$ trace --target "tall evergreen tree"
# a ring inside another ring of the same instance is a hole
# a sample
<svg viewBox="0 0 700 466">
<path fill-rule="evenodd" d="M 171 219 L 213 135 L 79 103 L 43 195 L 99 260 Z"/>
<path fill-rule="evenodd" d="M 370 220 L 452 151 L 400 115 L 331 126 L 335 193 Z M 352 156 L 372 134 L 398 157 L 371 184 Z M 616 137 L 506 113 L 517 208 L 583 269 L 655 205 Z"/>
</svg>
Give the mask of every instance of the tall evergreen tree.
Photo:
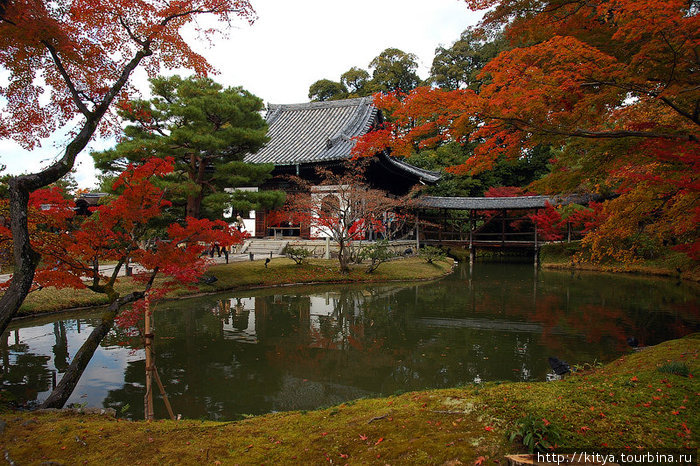
<svg viewBox="0 0 700 466">
<path fill-rule="evenodd" d="M 124 138 L 112 149 L 92 154 L 97 168 L 109 173 L 119 173 L 130 163 L 141 163 L 150 157 L 175 157 L 175 171 L 165 182 L 169 198 L 173 202 L 175 215 L 181 218 L 185 216 L 214 219 L 220 218 L 230 205 L 236 211 L 246 211 L 261 207 L 272 208 L 283 203 L 283 194 L 278 192 L 239 192 L 227 188 L 258 185 L 270 176 L 273 165 L 244 163 L 245 154 L 257 152 L 267 141 L 267 126 L 261 114 L 263 107 L 262 100 L 239 87 L 225 88 L 208 78 L 165 77 L 151 79 L 152 99 L 131 101 L 119 109 L 120 116 L 129 123 L 124 132 Z"/>
<path fill-rule="evenodd" d="M 366 70 L 357 67 L 353 67 L 341 75 L 340 79 L 340 83 L 345 86 L 348 92 L 351 97 L 363 97 L 371 94 L 371 90 L 369 89 L 370 75 Z"/>
<path fill-rule="evenodd" d="M 508 49 L 508 43 L 501 33 L 495 33 L 491 39 L 468 28 L 460 36 L 449 48 L 440 47 L 436 49 L 428 81 L 438 87 L 445 89 L 471 89 L 478 92 L 486 77 L 479 76 L 484 66 L 501 52 Z"/>
<path fill-rule="evenodd" d="M 373 92 L 385 92 L 400 91 L 407 92 L 415 88 L 421 81 L 416 72 L 418 67 L 417 60 L 417 56 L 411 53 L 407 53 L 395 48 L 387 48 L 370 62 L 369 67 L 373 70 L 371 84 Z"/>
<path fill-rule="evenodd" d="M 327 79 L 322 79 L 313 83 L 309 88 L 308 97 L 313 101 L 321 101 L 338 100 L 346 98 L 348 96 L 348 92 L 344 85 L 341 83 Z"/>
</svg>

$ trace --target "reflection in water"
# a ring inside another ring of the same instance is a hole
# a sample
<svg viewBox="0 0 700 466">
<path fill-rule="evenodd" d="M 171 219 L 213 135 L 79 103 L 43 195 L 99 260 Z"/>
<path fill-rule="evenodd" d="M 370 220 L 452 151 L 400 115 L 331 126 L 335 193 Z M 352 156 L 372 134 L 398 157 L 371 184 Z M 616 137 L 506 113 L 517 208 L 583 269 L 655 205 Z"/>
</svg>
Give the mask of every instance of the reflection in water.
<svg viewBox="0 0 700 466">
<path fill-rule="evenodd" d="M 410 286 L 353 286 L 286 288 L 206 297 L 167 303 L 156 312 L 155 359 L 175 411 L 191 418 L 233 419 L 243 414 L 295 409 L 310 409 L 364 396 L 493 380 L 544 380 L 548 370 L 547 357 L 555 356 L 572 364 L 613 359 L 627 350 L 625 339 L 632 335 L 645 344 L 653 344 L 698 330 L 697 288 L 664 280 L 540 271 L 536 276 L 530 266 L 477 264 L 471 273 L 466 266 L 440 282 Z M 94 324 L 88 318 L 27 322 L 1 339 L 3 387 L 22 401 L 41 400 L 47 396 L 53 370 L 61 373 Z M 109 406 L 130 416 L 142 417 L 145 367 L 139 341 L 117 333 L 110 334 L 94 358 L 70 401 Z M 156 417 L 166 417 L 163 405 L 156 400 Z"/>
<path fill-rule="evenodd" d="M 50 376 L 47 363 L 50 357 L 29 352 L 29 345 L 20 342 L 19 331 L 14 332 L 14 344 L 9 345 L 9 331 L 1 337 L 0 350 L 3 354 L 2 388 L 6 390 L 10 399 L 26 400 L 31 401 L 36 399 L 39 392 L 48 390 L 50 386 Z M 11 353 L 15 357 L 10 357 Z"/>
<path fill-rule="evenodd" d="M 53 322 L 55 339 L 56 343 L 53 347 L 54 360 L 54 364 L 59 373 L 64 373 L 69 365 L 68 360 L 68 350 L 65 324 L 63 321 Z"/>
</svg>

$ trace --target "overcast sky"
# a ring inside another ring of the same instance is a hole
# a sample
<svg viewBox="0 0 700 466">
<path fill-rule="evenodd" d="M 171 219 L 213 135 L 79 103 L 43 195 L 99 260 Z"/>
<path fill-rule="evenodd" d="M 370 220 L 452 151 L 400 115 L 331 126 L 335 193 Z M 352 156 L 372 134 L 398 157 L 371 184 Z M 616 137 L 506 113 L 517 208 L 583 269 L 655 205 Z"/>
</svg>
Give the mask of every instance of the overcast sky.
<svg viewBox="0 0 700 466">
<path fill-rule="evenodd" d="M 242 86 L 260 97 L 267 103 L 296 103 L 308 101 L 308 88 L 314 81 L 324 78 L 338 81 L 341 74 L 353 66 L 366 69 L 370 61 L 384 49 L 394 47 L 418 55 L 421 79 L 427 77 L 435 49 L 439 45 L 450 46 L 464 29 L 477 23 L 481 14 L 469 11 L 463 0 L 359 0 L 349 1 L 327 0 L 250 0 L 260 17 L 253 25 L 241 24 L 229 33 L 229 38 L 207 46 L 201 45 L 195 47 L 221 72 L 214 79 L 227 86 Z M 7 166 L 7 173 L 18 173 L 37 170 L 61 154 L 61 143 L 66 140 L 60 136 L 54 141 L 46 141 L 40 149 L 28 153 L 10 141 L 0 141 L 0 161 Z M 87 149 L 77 158 L 77 178 L 81 187 L 92 187 L 95 183 L 95 172 Z M 94 141 L 89 147 L 99 149 L 113 145 L 113 141 Z M 136 81 L 138 87 L 148 88 L 138 75 Z"/>
</svg>

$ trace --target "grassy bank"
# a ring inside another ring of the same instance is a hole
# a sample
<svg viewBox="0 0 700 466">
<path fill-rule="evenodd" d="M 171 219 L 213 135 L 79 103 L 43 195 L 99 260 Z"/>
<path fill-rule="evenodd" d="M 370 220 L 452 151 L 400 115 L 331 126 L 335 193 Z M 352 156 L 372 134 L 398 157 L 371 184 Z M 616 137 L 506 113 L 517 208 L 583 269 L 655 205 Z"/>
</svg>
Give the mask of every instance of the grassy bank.
<svg viewBox="0 0 700 466">
<path fill-rule="evenodd" d="M 512 443 L 507 438 L 526 413 L 551 434 L 556 430 L 560 431 L 559 446 L 590 450 L 608 447 L 625 449 L 698 446 L 700 394 L 693 375 L 699 370 L 700 335 L 664 343 L 624 357 L 602 368 L 579 373 L 557 382 L 486 384 L 455 389 L 414 392 L 386 398 L 360 400 L 317 411 L 270 414 L 235 422 L 161 421 L 152 423 L 124 421 L 108 417 L 59 413 L 5 413 L 0 416 L 6 424 L 0 438 L 0 446 L 6 459 L 20 464 L 46 462 L 65 464 L 89 463 L 132 464 L 174 463 L 187 464 L 318 464 L 331 462 L 345 464 L 471 464 L 483 456 L 486 464 L 494 464 L 508 454 L 525 450 L 517 440 Z M 665 372 L 670 367 L 687 369 L 691 375 Z"/>
<path fill-rule="evenodd" d="M 669 250 L 655 259 L 642 261 L 630 264 L 615 263 L 597 264 L 576 261 L 574 256 L 580 249 L 579 241 L 570 243 L 555 243 L 543 245 L 540 250 L 540 263 L 542 267 L 556 269 L 573 269 L 608 272 L 636 273 L 640 274 L 676 277 L 692 281 L 700 281 L 700 266 L 683 253 Z"/>
<path fill-rule="evenodd" d="M 417 257 L 410 257 L 381 264 L 377 270 L 370 274 L 365 273 L 366 266 L 355 266 L 348 275 L 339 274 L 337 261 L 329 260 L 313 259 L 301 265 L 295 264 L 292 260 L 284 258 L 273 259 L 266 268 L 263 261 L 243 262 L 211 266 L 206 274 L 216 277 L 217 281 L 210 285 L 201 284 L 194 289 L 181 288 L 172 292 L 170 298 L 222 291 L 293 284 L 322 283 L 350 283 L 394 281 L 428 280 L 442 277 L 450 271 L 452 266 L 451 260 L 430 264 Z M 30 294 L 20 310 L 19 316 L 27 316 L 81 307 L 97 306 L 107 304 L 106 297 L 87 290 L 45 288 Z M 117 288 L 121 293 L 127 293 L 142 287 L 126 277 L 118 281 Z"/>
</svg>

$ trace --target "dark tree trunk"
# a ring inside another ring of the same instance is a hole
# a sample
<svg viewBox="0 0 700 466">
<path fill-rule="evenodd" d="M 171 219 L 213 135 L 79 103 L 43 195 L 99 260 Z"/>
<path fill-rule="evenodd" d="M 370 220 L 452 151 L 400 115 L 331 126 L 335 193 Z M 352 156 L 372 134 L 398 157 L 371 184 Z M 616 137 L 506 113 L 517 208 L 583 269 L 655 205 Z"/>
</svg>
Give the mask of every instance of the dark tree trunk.
<svg viewBox="0 0 700 466">
<path fill-rule="evenodd" d="M 102 320 L 98 326 L 94 329 L 78 351 L 58 384 L 41 406 L 41 408 L 62 408 L 71 395 L 74 389 L 101 342 L 113 326 L 116 313 L 110 313 L 109 315 L 103 316 Z"/>
<path fill-rule="evenodd" d="M 345 244 L 344 240 L 338 241 L 339 249 L 338 257 L 339 261 L 339 270 L 341 274 L 349 274 L 350 271 L 349 266 L 349 261 L 347 247 Z"/>
<path fill-rule="evenodd" d="M 22 184 L 20 178 L 10 178 L 10 224 L 14 245 L 13 249 L 15 269 L 11 283 L 0 300 L 0 334 L 4 332 L 12 318 L 20 307 L 29 292 L 33 281 L 35 269 L 39 262 L 40 257 L 30 246 L 27 220 L 29 192 Z"/>
<path fill-rule="evenodd" d="M 204 195 L 204 189 L 207 161 L 206 157 L 201 157 L 191 153 L 190 160 L 190 169 L 189 176 L 191 181 L 199 187 L 198 193 L 189 195 L 188 194 L 186 210 L 186 215 L 198 219 L 201 217 L 201 207 Z"/>
<path fill-rule="evenodd" d="M 130 75 L 144 57 L 151 55 L 150 41 L 144 43 L 120 74 L 118 78 L 93 111 L 88 111 L 82 102 L 77 105 L 86 119 L 80 131 L 67 146 L 62 157 L 46 169 L 36 173 L 12 177 L 9 181 L 11 230 L 14 244 L 15 273 L 7 290 L 0 300 L 0 335 L 6 330 L 7 326 L 18 310 L 29 292 L 39 260 L 38 254 L 31 248 L 27 222 L 28 212 L 28 199 L 31 192 L 55 182 L 70 171 L 78 154 L 83 150 L 96 130 L 98 125 L 114 99 L 125 85 Z M 47 42 L 43 42 L 56 62 L 58 57 L 54 49 Z"/>
<path fill-rule="evenodd" d="M 60 381 L 46 400 L 42 403 L 41 408 L 62 408 L 70 397 L 88 364 L 102 341 L 113 327 L 115 318 L 121 306 L 139 299 L 144 296 L 144 292 L 134 292 L 122 298 L 119 298 L 111 303 L 107 312 L 104 314 L 100 323 L 91 333 L 76 354 L 64 374 Z"/>
<path fill-rule="evenodd" d="M 202 197 L 201 192 L 194 195 L 189 195 L 187 199 L 186 216 L 195 218 L 199 220 L 201 213 L 201 207 Z"/>
</svg>

